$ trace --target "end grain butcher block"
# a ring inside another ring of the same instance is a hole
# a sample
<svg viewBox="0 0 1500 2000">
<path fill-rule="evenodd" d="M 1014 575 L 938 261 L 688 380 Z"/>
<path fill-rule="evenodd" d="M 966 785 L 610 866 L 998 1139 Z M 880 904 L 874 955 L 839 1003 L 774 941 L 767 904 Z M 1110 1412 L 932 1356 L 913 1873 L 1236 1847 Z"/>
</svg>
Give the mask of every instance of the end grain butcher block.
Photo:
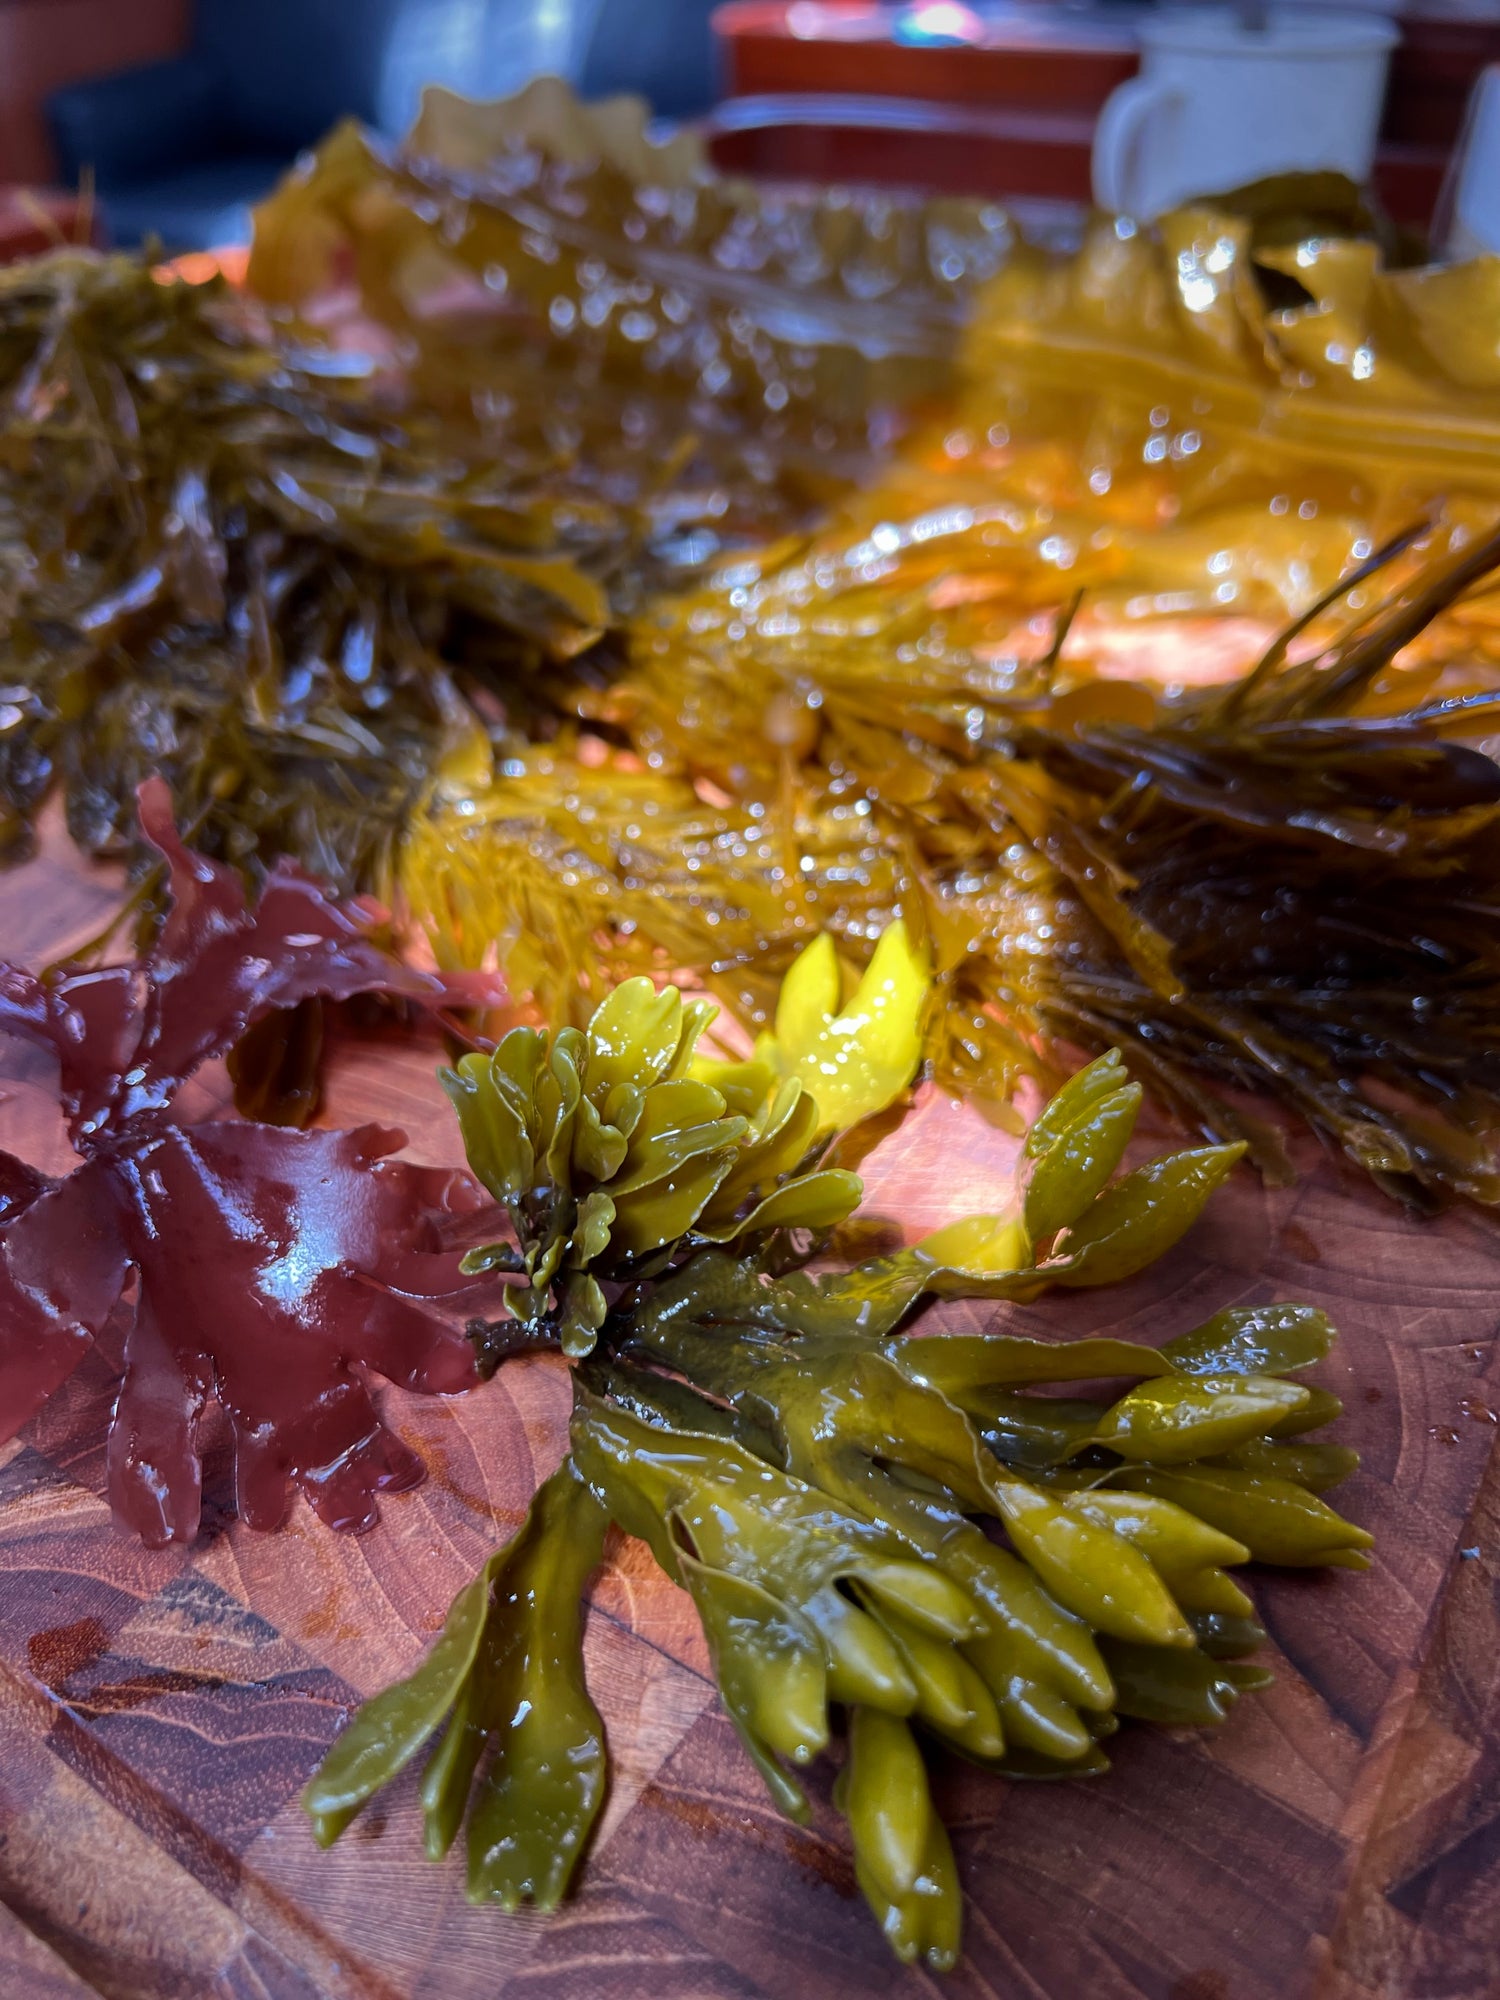
<svg viewBox="0 0 1500 2000">
<path fill-rule="evenodd" d="M 528 1361 L 463 1400 L 384 1398 L 429 1475 L 359 1539 L 330 1533 L 299 1503 L 279 1535 L 252 1534 L 226 1516 L 222 1465 L 207 1467 L 203 1532 L 193 1547 L 147 1552 L 113 1525 L 103 1498 L 103 1425 L 115 1385 L 101 1360 L 87 1367 L 0 1459 L 0 1995 L 377 2000 L 827 2000 L 950 1992 L 954 2000 L 1481 2000 L 1500 1991 L 1500 1427 L 1500 1235 L 1474 1212 L 1418 1224 L 1309 1145 L 1298 1186 L 1271 1192 L 1241 1173 L 1179 1250 L 1126 1288 L 1018 1307 L 954 1307 L 955 1323 L 1160 1340 L 1230 1303 L 1297 1297 L 1327 1308 L 1343 1336 L 1320 1375 L 1347 1403 L 1337 1434 L 1365 1455 L 1339 1505 L 1378 1538 L 1370 1573 L 1263 1573 L 1256 1584 L 1277 1683 L 1202 1737 L 1125 1725 L 1104 1779 L 1026 1786 L 953 1766 L 938 1779 L 968 1897 L 965 1960 L 948 1980 L 895 1966 L 869 1918 L 824 1790 L 808 1830 L 778 1820 L 717 1705 L 691 1607 L 636 1544 L 617 1542 L 592 1591 L 587 1661 L 615 1752 L 615 1786 L 579 1893 L 552 1919 L 468 1908 L 458 1866 L 422 1863 L 414 1780 L 381 1797 L 331 1853 L 315 1849 L 296 1795 L 353 1704 L 417 1662 L 450 1602 L 562 1452 L 569 1394 L 558 1367 Z M 872 1205 L 918 1228 L 991 1203 L 1008 1143 L 937 1099 L 868 1165 Z M 420 1157 L 453 1161 L 458 1140 L 432 1076 L 437 1043 L 374 1037 L 335 1050 L 327 1116 L 405 1125 Z M 93 932 L 120 892 L 113 872 L 85 867 L 54 829 L 37 859 L 0 880 L 0 955 L 38 965 Z M 0 1042 L 0 1144 L 57 1170 L 68 1158 L 41 1058 Z M 193 1087 L 198 1113 L 224 1107 L 223 1079 L 211 1071 Z"/>
</svg>

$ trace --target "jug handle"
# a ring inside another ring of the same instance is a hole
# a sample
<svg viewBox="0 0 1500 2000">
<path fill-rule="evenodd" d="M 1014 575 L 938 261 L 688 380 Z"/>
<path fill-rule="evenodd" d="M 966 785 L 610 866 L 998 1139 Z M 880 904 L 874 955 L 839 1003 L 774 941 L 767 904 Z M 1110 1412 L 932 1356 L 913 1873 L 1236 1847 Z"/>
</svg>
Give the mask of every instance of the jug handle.
<svg viewBox="0 0 1500 2000">
<path fill-rule="evenodd" d="M 1136 76 L 1119 85 L 1105 102 L 1096 127 L 1092 155 L 1092 186 L 1095 203 L 1107 212 L 1132 214 L 1139 198 L 1132 195 L 1131 186 L 1148 117 L 1181 100 L 1181 90 L 1163 80 Z"/>
</svg>

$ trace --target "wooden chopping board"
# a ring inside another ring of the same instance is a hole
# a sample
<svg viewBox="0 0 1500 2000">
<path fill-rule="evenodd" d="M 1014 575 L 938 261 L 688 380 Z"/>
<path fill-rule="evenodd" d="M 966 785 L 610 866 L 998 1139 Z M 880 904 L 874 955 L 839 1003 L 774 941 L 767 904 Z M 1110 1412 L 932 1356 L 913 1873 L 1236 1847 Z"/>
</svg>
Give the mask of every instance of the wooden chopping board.
<svg viewBox="0 0 1500 2000">
<path fill-rule="evenodd" d="M 1339 1505 L 1378 1536 L 1370 1573 L 1260 1573 L 1255 1582 L 1277 1684 L 1204 1736 L 1125 1725 L 1103 1780 L 1008 1785 L 954 1765 L 936 1780 L 968 1896 L 965 1960 L 947 1981 L 894 1964 L 861 1902 L 824 1777 L 814 1826 L 798 1830 L 774 1815 L 716 1702 L 695 1617 L 639 1545 L 619 1541 L 592 1591 L 587 1662 L 614 1753 L 614 1789 L 578 1895 L 552 1919 L 468 1908 L 456 1857 L 436 1868 L 421 1861 L 414 1778 L 380 1799 L 328 1855 L 313 1846 L 296 1795 L 352 1704 L 417 1662 L 451 1601 L 563 1451 L 568 1400 L 563 1370 L 544 1361 L 509 1365 L 492 1385 L 452 1402 L 385 1392 L 385 1406 L 430 1472 L 360 1539 L 330 1533 L 299 1503 L 279 1535 L 251 1534 L 226 1515 L 223 1461 L 206 1466 L 204 1528 L 194 1546 L 147 1553 L 112 1524 L 102 1493 L 111 1376 L 97 1359 L 0 1456 L 0 1996 L 267 2000 L 828 2000 L 946 1994 L 970 2000 L 1478 2000 L 1500 1993 L 1500 1350 L 1500 1236 L 1472 1213 L 1415 1224 L 1308 1143 L 1300 1185 L 1272 1193 L 1242 1174 L 1173 1256 L 1127 1287 L 1020 1308 L 955 1307 L 954 1324 L 1162 1340 L 1230 1303 L 1297 1297 L 1326 1307 L 1343 1335 L 1318 1377 L 1346 1398 L 1338 1435 L 1365 1456 Z M 970 1114 L 934 1098 L 867 1166 L 870 1206 L 920 1229 L 994 1203 L 1011 1148 Z M 327 1119 L 404 1124 L 418 1157 L 454 1161 L 458 1139 L 432 1078 L 437 1043 L 379 1035 L 335 1050 Z M 0 957 L 37 965 L 97 930 L 119 891 L 114 873 L 82 864 L 54 824 L 36 861 L 0 880 Z M 69 1162 L 45 1060 L 0 1037 L 0 1144 L 56 1172 Z M 194 1113 L 223 1109 L 228 1095 L 217 1070 L 190 1086 Z"/>
</svg>

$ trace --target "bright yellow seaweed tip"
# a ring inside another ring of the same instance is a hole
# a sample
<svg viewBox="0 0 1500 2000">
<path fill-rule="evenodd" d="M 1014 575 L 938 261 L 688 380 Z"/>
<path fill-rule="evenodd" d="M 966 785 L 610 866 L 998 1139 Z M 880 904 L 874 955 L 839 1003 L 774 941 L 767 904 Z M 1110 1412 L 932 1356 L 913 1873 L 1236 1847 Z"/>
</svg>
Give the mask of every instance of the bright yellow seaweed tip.
<svg viewBox="0 0 1500 2000">
<path fill-rule="evenodd" d="M 916 1245 L 917 1250 L 939 1266 L 960 1273 L 989 1276 L 1025 1269 L 1031 1262 L 1030 1246 L 1023 1224 L 1018 1219 L 992 1215 L 964 1218 L 932 1232 Z"/>
<path fill-rule="evenodd" d="M 759 1038 L 755 1056 L 771 1065 L 782 1078 L 796 1078 L 818 1105 L 818 1135 L 848 1129 L 891 1104 L 910 1083 L 922 1058 L 925 1019 L 934 976 L 925 948 L 913 944 L 902 919 L 887 926 L 849 1003 L 840 1008 L 840 970 L 832 936 L 822 933 L 792 964 L 781 987 L 773 1034 Z"/>
</svg>

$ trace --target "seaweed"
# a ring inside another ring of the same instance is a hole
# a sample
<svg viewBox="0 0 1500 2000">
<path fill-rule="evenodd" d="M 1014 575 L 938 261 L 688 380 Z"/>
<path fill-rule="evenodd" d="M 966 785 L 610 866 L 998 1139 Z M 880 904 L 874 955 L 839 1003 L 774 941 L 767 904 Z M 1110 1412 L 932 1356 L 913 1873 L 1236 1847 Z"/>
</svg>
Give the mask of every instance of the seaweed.
<svg viewBox="0 0 1500 2000">
<path fill-rule="evenodd" d="M 407 1488 L 422 1476 L 421 1460 L 378 1418 L 369 1373 L 432 1393 L 460 1391 L 476 1377 L 463 1322 L 486 1295 L 443 1239 L 442 1226 L 487 1207 L 469 1176 L 390 1159 L 406 1135 L 384 1127 L 304 1132 L 239 1121 L 181 1123 L 173 1102 L 184 1080 L 275 1009 L 372 990 L 426 998 L 437 984 L 378 951 L 360 920 L 283 862 L 251 909 L 236 872 L 183 848 L 160 779 L 142 788 L 141 831 L 167 875 L 167 912 L 157 938 L 138 960 L 37 976 L 0 965 L 0 1025 L 57 1055 L 60 1100 L 81 1165 L 55 1182 L 9 1154 L 0 1154 L 0 1437 L 9 1438 L 99 1343 L 123 1327 L 123 1372 L 108 1431 L 108 1492 L 117 1516 L 151 1546 L 195 1537 L 203 1494 L 198 1435 L 206 1403 L 216 1398 L 229 1418 L 237 1511 L 254 1527 L 278 1526 L 292 1481 L 328 1525 L 358 1530 L 374 1523 L 377 1491 Z"/>
<path fill-rule="evenodd" d="M 1059 962 L 1041 1010 L 1048 1027 L 1089 1048 L 1128 1038 L 1160 1093 L 1207 1131 L 1261 1137 L 1221 1096 L 1205 1100 L 1204 1080 L 1278 1097 L 1389 1191 L 1422 1206 L 1455 1192 L 1491 1206 L 1500 1203 L 1500 1059 L 1493 1030 L 1500 998 L 1500 767 L 1486 751 L 1450 733 L 1483 731 L 1500 705 L 1500 691 L 1384 715 L 1359 712 L 1372 683 L 1440 608 L 1500 563 L 1500 531 L 1435 564 L 1428 579 L 1311 659 L 1187 701 L 1150 731 L 1113 723 L 1073 732 L 1029 726 L 1018 732 L 1017 752 L 1032 765 L 1040 844 L 1096 918 Z M 1261 1163 L 1274 1172 L 1278 1162 L 1261 1141 Z"/>
<path fill-rule="evenodd" d="M 809 931 L 826 926 L 855 964 L 897 909 L 928 947 L 942 979 L 928 1047 L 938 1080 L 1003 1112 L 1020 1074 L 1047 1074 L 1051 1049 L 1123 1047 L 1143 1080 L 1209 1138 L 1243 1138 L 1271 1177 L 1290 1171 L 1278 1132 L 1235 1101 L 1243 1090 L 1279 1100 L 1400 1197 L 1424 1205 L 1453 1192 L 1494 1204 L 1500 1091 L 1492 1034 L 1500 956 L 1494 853 L 1500 770 L 1483 745 L 1499 695 L 1435 690 L 1403 707 L 1400 654 L 1500 561 L 1500 537 L 1450 537 L 1422 525 L 1361 563 L 1237 682 L 1157 699 L 1060 674 L 1057 648 L 986 691 L 962 653 L 934 648 L 900 681 L 887 668 L 901 607 L 871 613 L 859 640 L 790 636 L 754 639 L 758 587 L 731 571 L 661 615 L 630 669 L 590 705 L 663 767 L 644 776 L 563 749 L 518 756 L 487 788 L 438 798 L 414 824 L 403 862 L 407 893 L 451 955 L 496 940 L 502 961 L 527 930 L 563 943 L 544 970 L 522 952 L 519 974 L 576 1011 L 609 969 L 691 968 L 752 1027 L 762 1025 L 777 977 Z M 1405 581 L 1373 608 L 1364 593 L 1398 561 Z M 761 601 L 786 602 L 787 576 L 772 575 Z M 1347 599 L 1342 633 L 1317 636 Z M 525 849 L 530 878 L 501 862 Z"/>
<path fill-rule="evenodd" d="M 198 286 L 157 276 L 136 260 L 68 252 L 0 274 L 0 388 L 6 431 L 0 455 L 0 585 L 5 593 L 0 837 L 12 854 L 25 850 L 31 821 L 49 785 L 61 784 L 74 838 L 97 852 L 129 841 L 135 784 L 155 772 L 167 777 L 201 848 L 256 871 L 287 851 L 342 888 L 373 885 L 388 875 L 392 845 L 439 762 L 484 742 L 481 724 L 459 687 L 524 704 L 548 672 L 594 643 L 617 616 L 612 596 L 643 536 L 627 495 L 614 501 L 496 425 L 460 432 L 428 412 L 387 408 L 368 363 L 295 338 L 271 338 L 219 279 Z"/>
<path fill-rule="evenodd" d="M 324 1847 L 431 1743 L 419 1787 L 428 1857 L 445 1856 L 464 1825 L 469 1901 L 555 1909 L 584 1856 L 609 1771 L 606 1732 L 588 1691 L 581 1601 L 613 1520 L 692 1595 L 724 1706 L 776 1809 L 798 1823 L 812 1816 L 799 1771 L 848 1734 L 832 1802 L 848 1821 L 858 1883 L 898 1959 L 950 1970 L 960 1951 L 962 1890 L 923 1754 L 933 1744 L 1011 1776 L 1093 1777 L 1121 1717 L 1211 1727 L 1272 1675 L 1239 1659 L 1264 1637 L 1234 1570 L 1252 1559 L 1363 1570 L 1372 1537 L 1318 1497 L 1358 1462 L 1340 1446 L 1291 1442 L 1339 1413 L 1338 1398 L 1290 1379 L 1327 1354 L 1333 1332 L 1315 1307 L 1233 1307 L 1166 1344 L 946 1334 L 908 1324 L 927 1295 L 1030 1299 L 1052 1284 L 1087 1287 L 1130 1278 L 1183 1237 L 1241 1154 L 1238 1145 L 1162 1156 L 1116 1179 L 1142 1100 L 1112 1051 L 1072 1077 L 1032 1122 L 1001 1212 L 959 1220 L 905 1249 L 835 1271 L 807 1268 L 863 1191 L 856 1176 L 827 1166 L 826 1139 L 900 1103 L 917 1058 L 930 973 L 901 926 L 880 939 L 861 987 L 837 1013 L 838 965 L 826 933 L 798 956 L 777 999 L 775 1030 L 748 1064 L 706 1061 L 694 1049 L 713 1009 L 637 977 L 604 997 L 585 1028 L 519 1029 L 444 1075 L 471 1163 L 505 1212 L 511 1235 L 472 1254 L 471 1263 L 523 1276 L 487 1337 L 489 1360 L 550 1345 L 573 1359 L 570 1453 L 537 1492 L 520 1530 L 457 1595 L 429 1657 L 352 1716 L 301 1797 Z M 1103 1401 L 1028 1392 L 1113 1377 L 1131 1385 Z"/>
<path fill-rule="evenodd" d="M 549 86 L 495 108 L 434 94 L 404 148 L 342 126 L 261 210 L 249 276 L 271 313 L 113 261 L 69 255 L 0 281 L 0 369 L 12 417 L 0 464 L 9 684 L 0 695 L 0 832 L 16 850 L 54 778 L 86 845 L 120 845 L 136 779 L 164 769 L 200 845 L 255 872 L 288 849 L 338 885 L 399 883 L 445 968 L 499 963 L 549 1017 L 579 1025 L 619 978 L 691 971 L 753 1030 L 800 947 L 831 931 L 852 974 L 900 914 L 941 975 L 927 1048 L 939 1079 L 1008 1121 L 1017 1079 L 1119 1041 L 1157 1092 L 1211 1137 L 1247 1137 L 1266 1172 L 1286 1172 L 1285 1147 L 1233 1094 L 1269 1091 L 1404 1198 L 1495 1197 L 1496 1086 L 1484 1029 L 1494 983 L 1493 770 L 1483 733 L 1500 650 L 1490 567 L 1500 381 L 1485 343 L 1494 273 L 1388 268 L 1378 228 L 1336 189 L 1310 183 L 1181 210 L 1152 229 L 1096 218 L 1075 256 L 1039 250 L 983 205 L 796 198 L 714 179 L 690 144 L 653 148 L 633 113 L 588 114 Z M 317 1052 L 311 1013 L 256 1056 L 267 1088 L 298 1100 Z M 1237 647 L 1249 672 L 1225 695 L 1194 648 Z M 1298 201 L 1345 232 L 1285 240 Z M 1289 621 L 1258 662 L 1246 648 L 1269 617 Z M 936 390 L 936 419 L 890 444 Z"/>
</svg>

